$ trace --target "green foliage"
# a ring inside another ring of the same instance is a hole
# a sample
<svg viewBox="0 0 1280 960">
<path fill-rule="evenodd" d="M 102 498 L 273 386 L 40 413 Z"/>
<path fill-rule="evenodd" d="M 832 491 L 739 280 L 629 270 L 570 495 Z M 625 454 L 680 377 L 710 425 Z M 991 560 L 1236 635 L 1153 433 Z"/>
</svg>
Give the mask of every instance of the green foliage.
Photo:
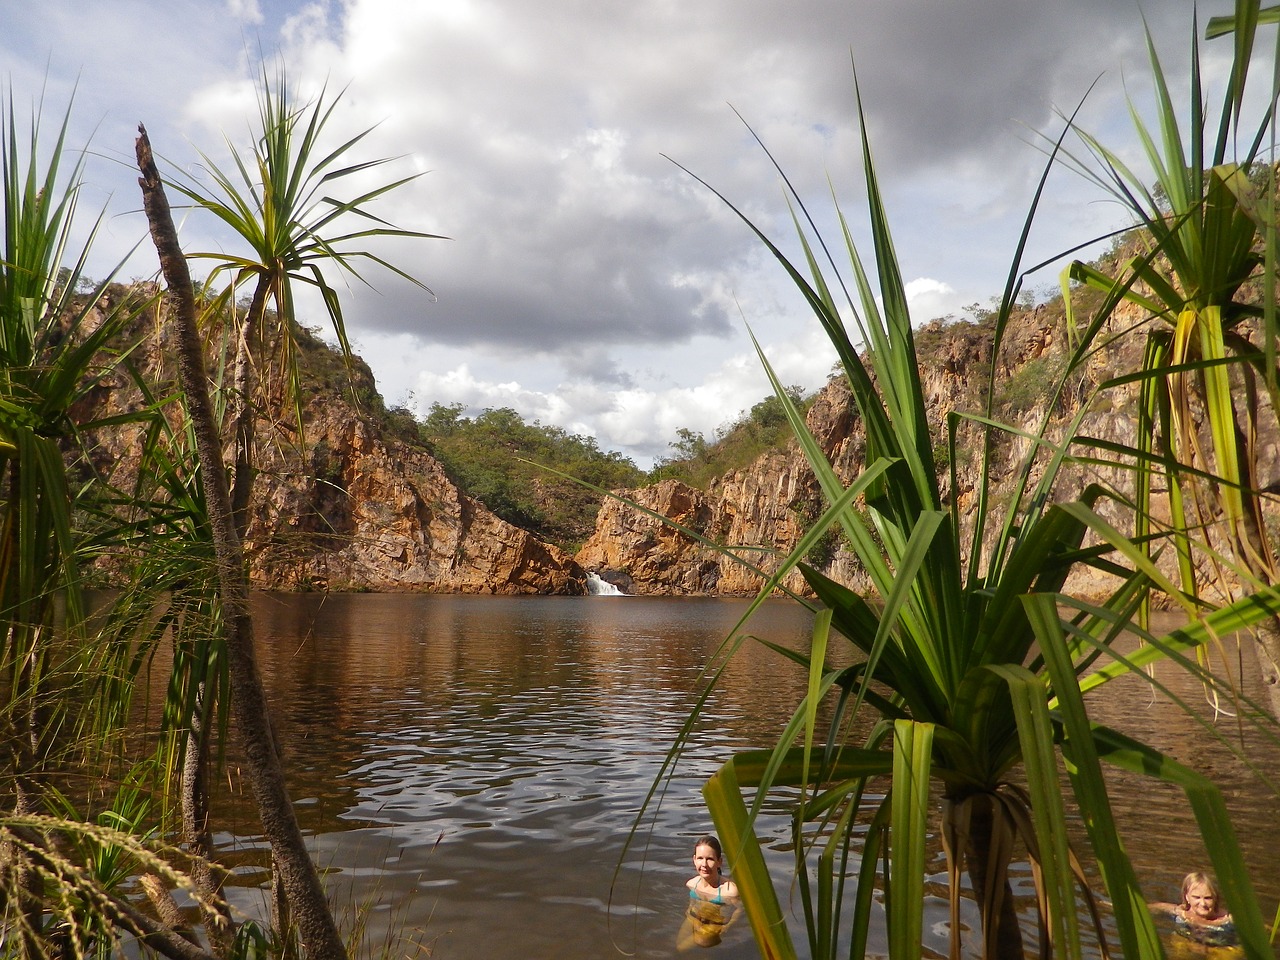
<svg viewBox="0 0 1280 960">
<path fill-rule="evenodd" d="M 354 354 L 344 357 L 340 349 L 326 342 L 317 328 L 296 325 L 291 332 L 295 347 L 295 373 L 302 397 L 312 397 L 319 393 L 344 397 L 359 411 L 378 421 L 389 434 L 404 440 L 418 440 L 417 422 L 401 408 L 394 411 L 387 409 L 371 370 L 362 358 Z M 275 324 L 274 311 L 267 311 L 269 322 Z"/>
<path fill-rule="evenodd" d="M 1121 534 L 1094 508 L 1129 502 L 1101 488 L 1059 490 L 1059 471 L 1073 461 L 1083 412 L 1059 435 L 1048 414 L 1089 357 L 1109 315 L 1104 309 L 1085 326 L 1048 392 L 1038 427 L 1012 431 L 995 420 L 997 361 L 1020 296 L 1022 254 L 1057 146 L 1037 188 L 998 308 L 977 319 L 992 335 L 985 410 L 972 418 L 981 463 L 976 500 L 965 510 L 943 500 L 934 454 L 940 439 L 928 419 L 913 326 L 864 123 L 862 152 L 874 261 L 864 262 L 838 209 L 844 271 L 784 174 L 803 259 L 795 263 L 721 194 L 792 279 L 835 348 L 866 430 L 865 469 L 852 483 L 838 475 L 761 353 L 795 438 L 823 489 L 827 507 L 758 595 L 762 604 L 790 570 L 799 568 L 818 597 L 811 646 L 799 652 L 761 637 L 730 636 L 716 662 L 722 666 L 747 639 L 756 639 L 802 670 L 808 687 L 774 748 L 733 755 L 704 788 L 762 955 L 782 959 L 798 956 L 752 821 L 766 805 L 785 804 L 793 815 L 795 864 L 785 882 L 802 908 L 810 956 L 824 960 L 863 954 L 877 888 L 885 890 L 888 952 L 897 960 L 921 957 L 926 837 L 940 836 L 946 854 L 953 957 L 963 952 L 959 904 L 964 873 L 971 881 L 982 924 L 971 950 L 986 958 L 1023 958 L 1024 946 L 1008 872 L 1015 849 L 1032 860 L 1040 941 L 1047 955 L 1083 956 L 1081 902 L 1090 909 L 1095 935 L 1105 937 L 1090 884 L 1074 855 L 1061 783 L 1066 774 L 1078 809 L 1086 810 L 1087 845 L 1099 868 L 1125 957 L 1160 955 L 1159 938 L 1111 815 L 1103 761 L 1183 788 L 1220 881 L 1230 885 L 1244 954 L 1256 960 L 1271 956 L 1257 903 L 1217 787 L 1169 758 L 1090 721 L 1082 692 L 1168 657 L 1213 683 L 1185 654 L 1280 610 L 1276 590 L 1245 597 L 1160 638 L 1143 631 L 1134 616 L 1151 591 L 1180 595 L 1140 543 Z M 804 565 L 803 559 L 832 526 L 841 529 L 871 582 L 868 598 Z M 1014 486 L 1001 503 L 992 495 L 989 465 L 999 437 L 1012 433 L 1023 441 Z M 1088 567 L 1111 578 L 1113 593 L 1087 603 L 1064 592 L 1071 572 Z M 1113 654 L 1112 642 L 1132 631 L 1147 641 L 1139 657 Z M 828 667 L 828 647 L 843 642 L 851 647 L 852 666 Z M 873 713 L 871 734 L 855 737 L 857 715 Z M 943 795 L 939 823 L 928 797 L 931 780 Z M 1085 550 L 1086 536 L 1103 546 Z"/>
<path fill-rule="evenodd" d="M 1263 157 L 1277 137 L 1275 92 L 1250 121 L 1243 111 L 1249 63 L 1258 24 L 1269 19 L 1257 4 L 1238 0 L 1234 15 L 1210 20 L 1208 37 L 1233 35 L 1236 59 L 1216 117 L 1207 109 L 1198 40 L 1191 49 L 1188 117 L 1175 106 L 1164 70 L 1150 37 L 1146 39 L 1155 88 L 1155 122 L 1148 125 L 1134 107 L 1130 111 L 1154 181 L 1153 186 L 1092 135 L 1079 132 L 1093 162 L 1077 166 L 1121 202 L 1142 226 L 1140 247 L 1106 269 L 1077 262 L 1070 266 L 1071 277 L 1104 297 L 1104 312 L 1125 301 L 1150 320 L 1139 382 L 1137 441 L 1129 454 L 1138 464 L 1136 537 L 1146 538 L 1153 501 L 1163 496 L 1175 529 L 1186 531 L 1210 516 L 1225 519 L 1202 533 L 1184 533 L 1175 539 L 1182 590 L 1191 598 L 1237 581 L 1249 588 L 1280 584 L 1280 567 L 1268 541 L 1255 471 L 1261 393 L 1270 390 L 1272 414 L 1276 413 L 1276 168 Z M 1273 669 L 1280 665 L 1279 624 L 1273 624 L 1257 648 Z M 1280 718 L 1280 698 L 1273 698 L 1272 711 Z"/>
<path fill-rule="evenodd" d="M 420 424 L 421 436 L 460 488 L 504 519 L 570 551 L 592 534 L 600 503 L 597 493 L 543 470 L 542 465 L 605 490 L 637 486 L 644 476 L 631 460 L 618 453 L 601 451 L 593 437 L 571 434 L 559 427 L 526 422 L 511 408 L 488 408 L 474 418 L 463 417 L 463 405 L 433 403 Z"/>
<path fill-rule="evenodd" d="M 1003 383 L 997 395 L 997 403 L 1008 409 L 1010 416 L 1025 412 L 1034 413 L 1043 412 L 1044 406 L 1053 396 L 1061 379 L 1065 357 L 1047 353 L 1018 366 L 1011 376 Z"/>
<path fill-rule="evenodd" d="M 698 489 L 706 489 L 713 480 L 729 472 L 747 467 L 766 452 L 782 448 L 790 439 L 791 435 L 782 401 L 776 395 L 770 394 L 752 406 L 751 410 L 717 429 L 713 442 L 707 442 L 701 433 L 685 427 L 678 430 L 678 438 L 670 444 L 673 456 L 658 461 L 648 475 L 647 482 L 654 483 L 667 479 L 676 479 Z M 792 404 L 806 404 L 802 388 L 796 384 L 784 388 Z"/>
</svg>

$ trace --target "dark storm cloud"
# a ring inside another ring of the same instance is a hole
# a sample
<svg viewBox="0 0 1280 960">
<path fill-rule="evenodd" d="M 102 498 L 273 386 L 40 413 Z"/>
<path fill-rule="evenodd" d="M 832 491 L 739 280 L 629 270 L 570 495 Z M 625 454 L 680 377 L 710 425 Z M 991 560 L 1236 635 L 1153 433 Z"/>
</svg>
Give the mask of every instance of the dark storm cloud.
<svg viewBox="0 0 1280 960">
<path fill-rule="evenodd" d="M 821 191 L 824 176 L 851 179 L 856 153 L 851 57 L 855 59 L 878 161 L 895 181 L 947 175 L 947 170 L 988 164 L 993 197 L 1027 180 L 1042 159 L 1021 140 L 1054 123 L 1054 109 L 1071 109 L 1099 73 L 1115 73 L 1114 98 L 1123 64 L 1141 67 L 1141 23 L 1137 8 L 1126 3 L 859 2 L 545 3 L 498 1 L 442 4 L 353 3 L 327 26 L 346 71 L 360 79 L 362 117 L 387 117 L 382 133 L 431 170 L 414 192 L 422 214 L 455 241 L 420 254 L 439 301 L 418 311 L 392 300 L 367 307 L 361 322 L 390 331 L 411 330 L 446 344 L 533 342 L 547 351 L 601 331 L 619 345 L 686 340 L 698 334 L 725 335 L 733 321 L 714 280 L 751 271 L 760 261 L 754 238 L 662 154 L 680 161 L 772 226 L 782 210 L 775 178 L 728 104 L 736 107 L 805 186 Z M 1185 30 L 1184 19 L 1163 17 L 1172 32 Z"/>
</svg>

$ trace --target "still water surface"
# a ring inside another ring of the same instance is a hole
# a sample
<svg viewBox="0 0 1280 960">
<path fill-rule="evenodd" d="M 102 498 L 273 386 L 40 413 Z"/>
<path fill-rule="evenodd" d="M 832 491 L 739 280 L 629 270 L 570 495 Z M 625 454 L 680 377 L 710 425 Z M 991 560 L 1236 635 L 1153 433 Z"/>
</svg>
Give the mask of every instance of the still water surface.
<svg viewBox="0 0 1280 960">
<path fill-rule="evenodd" d="M 757 643 L 744 645 L 709 700 L 673 779 L 624 854 L 624 846 L 667 752 L 696 700 L 702 668 L 745 611 L 745 602 L 711 599 L 329 595 L 259 595 L 254 608 L 261 655 L 302 821 L 338 904 L 377 903 L 369 922 L 373 934 L 391 928 L 431 945 L 438 960 L 506 958 L 581 960 L 613 956 L 672 957 L 687 895 L 693 840 L 711 828 L 698 792 L 702 782 L 734 750 L 771 745 L 801 695 L 804 679 L 797 667 Z M 1201 728 L 1149 697 L 1143 684 L 1128 684 L 1095 704 L 1100 717 L 1209 772 L 1224 784 L 1266 911 L 1280 898 L 1280 873 L 1273 841 L 1280 803 Z M 1189 812 L 1177 792 L 1120 780 L 1117 804 L 1129 847 L 1151 896 L 1171 899 L 1182 874 L 1205 863 Z M 223 853 L 241 876 L 237 905 L 256 913 L 264 862 L 260 844 L 246 829 L 219 836 Z M 749 632 L 798 647 L 809 638 L 811 616 L 795 603 L 770 601 L 750 621 Z M 945 951 L 943 864 L 935 850 L 928 945 Z M 775 810 L 759 826 L 782 876 L 790 863 L 787 824 Z M 710 960 L 756 957 L 745 920 L 706 956 Z M 1280 749 L 1248 734 L 1249 756 L 1280 772 Z"/>
</svg>

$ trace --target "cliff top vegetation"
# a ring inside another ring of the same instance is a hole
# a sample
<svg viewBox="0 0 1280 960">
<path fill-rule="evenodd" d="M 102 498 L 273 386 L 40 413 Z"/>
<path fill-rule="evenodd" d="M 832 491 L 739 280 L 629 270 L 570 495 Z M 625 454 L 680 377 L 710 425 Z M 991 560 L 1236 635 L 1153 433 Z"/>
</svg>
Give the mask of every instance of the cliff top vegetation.
<svg viewBox="0 0 1280 960">
<path fill-rule="evenodd" d="M 573 434 L 559 427 L 534 421 L 529 424 L 512 408 L 490 408 L 473 417 L 463 416 L 463 405 L 434 403 L 420 423 L 415 421 L 417 434 L 459 487 L 503 519 L 571 552 L 593 532 L 601 498 L 594 491 L 542 468 L 546 466 L 600 488 L 613 489 L 638 486 L 645 474 L 628 458 L 617 452 L 600 450 L 594 438 Z M 388 414 L 405 425 L 413 420 L 411 412 L 398 407 Z"/>
</svg>

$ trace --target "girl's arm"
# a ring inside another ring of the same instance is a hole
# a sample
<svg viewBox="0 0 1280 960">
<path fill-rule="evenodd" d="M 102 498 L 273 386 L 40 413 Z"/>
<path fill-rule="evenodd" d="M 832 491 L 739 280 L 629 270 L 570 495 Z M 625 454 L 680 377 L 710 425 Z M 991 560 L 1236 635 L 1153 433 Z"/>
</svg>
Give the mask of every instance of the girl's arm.
<svg viewBox="0 0 1280 960">
<path fill-rule="evenodd" d="M 729 915 L 724 924 L 723 930 L 725 931 L 734 926 L 744 913 L 744 909 L 741 900 L 737 898 L 735 893 L 735 895 L 726 899 L 725 908 L 729 910 Z"/>
</svg>

